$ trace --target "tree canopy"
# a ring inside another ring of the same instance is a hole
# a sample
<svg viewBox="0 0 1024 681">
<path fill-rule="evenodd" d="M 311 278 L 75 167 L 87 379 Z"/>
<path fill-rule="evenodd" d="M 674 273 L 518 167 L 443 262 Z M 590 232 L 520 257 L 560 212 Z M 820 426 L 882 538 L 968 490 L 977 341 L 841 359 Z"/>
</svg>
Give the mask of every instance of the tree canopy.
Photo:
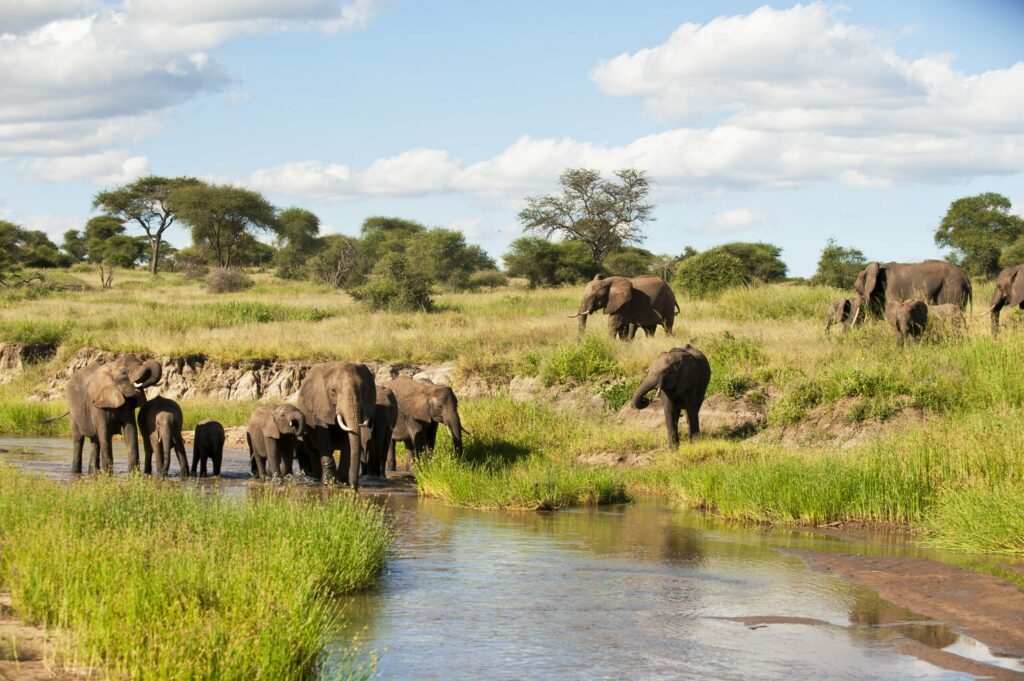
<svg viewBox="0 0 1024 681">
<path fill-rule="evenodd" d="M 866 259 L 861 251 L 856 249 L 843 247 L 837 244 L 834 239 L 829 239 L 819 258 L 816 271 L 810 281 L 815 284 L 847 289 L 851 289 L 859 272 L 864 268 L 867 263 Z"/>
<path fill-rule="evenodd" d="M 1004 249 L 1012 244 L 1024 234 L 1024 219 L 1009 212 L 1012 206 L 1009 199 L 997 193 L 989 192 L 958 199 L 952 202 L 935 232 L 934 238 L 937 245 L 950 248 L 952 259 L 972 275 L 997 276 L 1001 268 L 1001 256 Z"/>
<path fill-rule="evenodd" d="M 216 264 L 222 268 L 240 264 L 242 257 L 255 248 L 253 243 L 255 235 L 278 230 L 275 208 L 260 193 L 231 185 L 210 185 L 200 184 L 178 188 L 174 193 L 173 206 L 180 220 L 191 226 L 193 242 L 196 246 L 208 248 Z"/>
<path fill-rule="evenodd" d="M 559 236 L 566 240 L 576 240 L 588 246 L 592 263 L 599 266 L 607 255 L 626 246 L 639 244 L 645 239 L 640 226 L 652 220 L 653 205 L 646 201 L 649 191 L 649 181 L 644 171 L 628 168 L 614 172 L 618 181 L 603 179 L 597 170 L 577 168 L 565 170 L 560 177 L 561 195 L 528 196 L 525 207 L 517 215 L 526 232 L 539 233 L 546 237 Z"/>
<path fill-rule="evenodd" d="M 21 267 L 29 267 L 50 268 L 70 265 L 70 258 L 60 252 L 58 248 L 43 231 L 31 230 L 9 221 L 0 220 L 0 276 Z"/>
<path fill-rule="evenodd" d="M 726 289 L 749 284 L 751 280 L 748 267 L 740 258 L 721 248 L 714 248 L 684 259 L 678 266 L 675 282 L 678 288 L 697 298 L 707 298 L 715 296 Z"/>
</svg>

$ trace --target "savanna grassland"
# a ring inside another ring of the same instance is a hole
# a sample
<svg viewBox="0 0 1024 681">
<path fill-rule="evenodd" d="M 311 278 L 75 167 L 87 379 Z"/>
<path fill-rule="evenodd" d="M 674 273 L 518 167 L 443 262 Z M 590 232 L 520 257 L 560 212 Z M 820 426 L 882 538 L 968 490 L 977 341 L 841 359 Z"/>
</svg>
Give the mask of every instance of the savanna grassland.
<svg viewBox="0 0 1024 681">
<path fill-rule="evenodd" d="M 660 495 L 740 521 L 819 524 L 854 520 L 909 525 L 927 542 L 965 550 L 1024 554 L 1024 366 L 1020 312 L 1004 313 L 1004 334 L 993 340 L 984 311 L 993 286 L 975 281 L 975 312 L 965 333 L 930 333 L 921 343 L 899 348 L 893 331 L 880 322 L 829 336 L 824 333 L 824 311 L 842 292 L 824 287 L 778 284 L 728 290 L 715 300 L 693 300 L 681 294 L 675 337 L 639 338 L 629 345 L 608 339 L 603 315 L 594 315 L 582 340 L 566 315 L 576 309 L 577 287 L 531 290 L 515 286 L 483 292 L 439 294 L 437 313 L 372 313 L 335 289 L 259 276 L 255 287 L 239 293 L 214 295 L 172 273 L 151 281 L 148 274 L 121 275 L 113 289 L 31 295 L 14 292 L 0 302 L 0 341 L 58 343 L 63 357 L 82 346 L 168 355 L 200 354 L 221 359 L 341 359 L 423 364 L 454 361 L 456 389 L 470 381 L 487 383 L 493 395 L 461 401 L 463 420 L 472 433 L 463 461 L 452 456 L 446 438 L 433 458 L 415 467 L 420 492 L 461 506 L 528 509 L 619 501 L 643 494 Z M 709 393 L 763 405 L 766 413 L 761 434 L 707 431 L 700 441 L 667 451 L 663 426 L 653 428 L 619 413 L 655 354 L 688 341 L 709 356 L 713 374 Z M 39 432 L 38 418 L 63 411 L 63 403 L 26 402 L 25 396 L 63 360 L 58 356 L 53 365 L 34 368 L 0 391 L 0 432 Z M 862 444 L 840 449 L 826 437 L 783 446 L 772 434 L 806 425 L 812 419 L 820 431 L 832 424 L 863 427 Z M 251 404 L 185 401 L 186 426 L 207 415 L 234 426 L 245 422 Z M 515 376 L 536 378 L 545 388 L 531 401 L 514 400 L 504 388 Z M 608 456 L 646 454 L 649 464 L 637 467 L 583 464 L 595 452 Z"/>
</svg>

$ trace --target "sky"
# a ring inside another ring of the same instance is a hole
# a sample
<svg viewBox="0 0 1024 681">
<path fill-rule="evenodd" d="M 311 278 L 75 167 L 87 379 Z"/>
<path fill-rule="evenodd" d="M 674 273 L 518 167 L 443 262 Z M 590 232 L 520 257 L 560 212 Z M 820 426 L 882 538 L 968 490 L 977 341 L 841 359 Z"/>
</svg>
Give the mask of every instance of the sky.
<svg viewBox="0 0 1024 681">
<path fill-rule="evenodd" d="M 769 241 L 781 247 L 792 276 L 809 276 L 827 239 L 862 250 L 870 260 L 912 261 L 941 256 L 932 234 L 953 199 L 989 191 L 1004 194 L 1021 215 L 1024 195 L 1024 0 L 913 0 L 833 3 L 526 1 L 504 2 L 381 0 L 0 0 L 0 218 L 47 232 L 54 240 L 88 221 L 93 194 L 147 174 L 193 176 L 255 188 L 280 207 L 301 206 L 316 212 L 326 233 L 355 234 L 370 215 L 390 215 L 458 229 L 497 259 L 523 231 L 515 218 L 527 195 L 557 192 L 559 174 L 568 167 L 644 169 L 653 181 L 654 221 L 645 226 L 644 248 L 674 254 L 730 241 Z M 185 228 L 171 228 L 171 243 L 187 244 Z"/>
</svg>

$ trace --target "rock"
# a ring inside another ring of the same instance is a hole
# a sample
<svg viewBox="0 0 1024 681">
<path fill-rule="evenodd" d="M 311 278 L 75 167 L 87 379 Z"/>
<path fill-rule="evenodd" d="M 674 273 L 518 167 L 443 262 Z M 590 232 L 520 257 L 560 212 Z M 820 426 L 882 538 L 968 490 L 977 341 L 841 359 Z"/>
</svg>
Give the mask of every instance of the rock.
<svg viewBox="0 0 1024 681">
<path fill-rule="evenodd" d="M 427 380 L 440 385 L 451 386 L 455 368 L 454 362 L 447 362 L 431 367 L 424 368 L 417 373 L 413 374 L 413 378 L 417 380 Z"/>
</svg>

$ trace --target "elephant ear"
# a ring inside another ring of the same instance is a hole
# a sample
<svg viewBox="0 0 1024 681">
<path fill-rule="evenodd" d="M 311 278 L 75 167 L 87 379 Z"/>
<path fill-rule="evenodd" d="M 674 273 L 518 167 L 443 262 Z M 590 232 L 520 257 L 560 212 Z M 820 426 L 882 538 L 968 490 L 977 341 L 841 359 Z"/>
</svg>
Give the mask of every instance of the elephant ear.
<svg viewBox="0 0 1024 681">
<path fill-rule="evenodd" d="M 94 374 L 89 382 L 87 390 L 90 401 L 96 408 L 115 409 L 124 405 L 126 398 L 119 387 L 110 367 L 105 366 L 98 369 Z"/>
<path fill-rule="evenodd" d="M 301 385 L 298 398 L 299 404 L 306 417 L 307 423 L 310 427 L 332 425 L 335 420 L 335 412 L 328 395 L 326 370 L 321 364 L 311 367 Z"/>
<path fill-rule="evenodd" d="M 842 314 L 839 319 L 839 321 L 845 321 L 849 320 L 852 312 L 852 307 L 853 305 L 851 300 L 849 298 L 842 300 Z"/>
<path fill-rule="evenodd" d="M 616 314 L 631 300 L 633 293 L 633 287 L 631 282 L 627 279 L 619 279 L 611 284 L 609 293 L 608 302 L 605 311 L 606 314 Z"/>
<path fill-rule="evenodd" d="M 1009 291 L 1010 295 L 1010 305 L 1019 307 L 1024 305 L 1024 271 L 1018 270 L 1014 275 Z"/>
<path fill-rule="evenodd" d="M 864 297 L 866 301 L 870 301 L 878 284 L 878 280 L 881 268 L 879 263 L 874 262 L 869 264 L 865 270 Z"/>
<path fill-rule="evenodd" d="M 275 409 L 266 414 L 268 418 L 263 419 L 261 426 L 261 432 L 264 437 L 274 439 L 280 439 L 282 432 L 278 423 L 278 418 L 284 418 L 279 409 Z"/>
</svg>

